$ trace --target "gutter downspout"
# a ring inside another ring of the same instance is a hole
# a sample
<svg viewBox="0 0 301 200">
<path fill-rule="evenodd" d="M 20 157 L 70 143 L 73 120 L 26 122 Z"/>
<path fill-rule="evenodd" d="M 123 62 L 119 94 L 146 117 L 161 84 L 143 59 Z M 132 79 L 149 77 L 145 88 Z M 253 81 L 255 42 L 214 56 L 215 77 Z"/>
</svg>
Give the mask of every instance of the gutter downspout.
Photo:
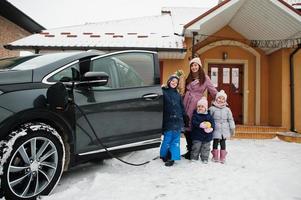
<svg viewBox="0 0 301 200">
<path fill-rule="evenodd" d="M 295 100 L 294 83 L 295 85 L 294 78 L 294 63 L 293 59 L 295 54 L 301 49 L 301 44 L 299 44 L 297 48 L 290 54 L 290 87 L 290 98 L 291 122 L 291 129 L 289 129 L 293 132 L 297 132 L 295 126 Z"/>
</svg>

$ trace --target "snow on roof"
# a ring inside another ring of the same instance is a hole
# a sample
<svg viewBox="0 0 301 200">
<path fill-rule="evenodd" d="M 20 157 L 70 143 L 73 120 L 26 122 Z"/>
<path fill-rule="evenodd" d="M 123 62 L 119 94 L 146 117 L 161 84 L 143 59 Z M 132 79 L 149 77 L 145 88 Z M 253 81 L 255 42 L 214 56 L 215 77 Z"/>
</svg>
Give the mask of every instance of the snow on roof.
<svg viewBox="0 0 301 200">
<path fill-rule="evenodd" d="M 171 16 L 167 15 L 162 15 L 158 16 L 154 16 L 120 20 L 109 21 L 97 23 L 92 23 L 81 25 L 45 30 L 42 32 L 16 41 L 9 44 L 10 48 L 17 47 L 84 47 L 92 48 L 103 47 L 113 47 L 128 48 L 132 47 L 139 48 L 151 48 L 183 50 L 184 46 L 184 37 L 176 35 L 175 34 Z"/>
</svg>

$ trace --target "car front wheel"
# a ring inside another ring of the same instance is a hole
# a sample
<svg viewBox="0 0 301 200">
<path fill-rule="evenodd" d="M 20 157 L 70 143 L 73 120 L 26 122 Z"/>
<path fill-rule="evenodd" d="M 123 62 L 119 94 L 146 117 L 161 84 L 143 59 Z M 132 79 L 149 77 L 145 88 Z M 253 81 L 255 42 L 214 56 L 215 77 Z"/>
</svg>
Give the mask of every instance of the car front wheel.
<svg viewBox="0 0 301 200">
<path fill-rule="evenodd" d="M 13 143 L 12 147 L 9 153 L 6 161 L 3 166 L 3 174 L 1 183 L 6 199 L 20 199 L 24 200 L 33 199 L 40 195 L 47 194 L 55 187 L 61 176 L 64 166 L 64 158 L 65 154 L 64 149 L 64 145 L 59 135 L 54 129 L 47 125 L 42 123 L 36 124 L 26 124 L 17 131 L 13 132 L 11 139 L 8 142 L 7 148 L 9 149 L 9 144 Z"/>
</svg>

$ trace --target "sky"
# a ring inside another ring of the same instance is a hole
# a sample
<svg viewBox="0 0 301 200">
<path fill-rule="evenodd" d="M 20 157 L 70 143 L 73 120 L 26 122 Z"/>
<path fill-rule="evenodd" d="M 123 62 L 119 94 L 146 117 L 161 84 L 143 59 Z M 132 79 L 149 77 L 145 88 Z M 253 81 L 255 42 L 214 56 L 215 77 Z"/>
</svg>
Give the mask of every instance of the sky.
<svg viewBox="0 0 301 200">
<path fill-rule="evenodd" d="M 41 0 L 7 0 L 38 23 L 48 29 L 67 26 L 78 25 L 88 23 L 107 21 L 119 19 L 124 19 L 157 15 L 161 15 L 161 7 L 193 7 L 210 8 L 218 4 L 218 0 L 84 0 Z"/>
</svg>

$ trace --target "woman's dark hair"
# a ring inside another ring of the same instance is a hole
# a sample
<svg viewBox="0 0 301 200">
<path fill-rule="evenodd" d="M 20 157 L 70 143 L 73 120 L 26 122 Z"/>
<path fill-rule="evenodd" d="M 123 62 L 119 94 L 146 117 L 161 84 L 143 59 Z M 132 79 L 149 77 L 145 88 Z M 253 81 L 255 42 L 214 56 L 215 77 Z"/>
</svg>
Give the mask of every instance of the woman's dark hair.
<svg viewBox="0 0 301 200">
<path fill-rule="evenodd" d="M 205 81 L 206 78 L 205 73 L 202 67 L 200 65 L 199 67 L 198 74 L 199 80 L 199 84 L 202 85 Z M 193 81 L 193 79 L 191 69 L 191 65 L 190 68 L 190 72 L 186 80 L 185 84 L 185 88 L 186 90 L 186 86 Z"/>
</svg>

